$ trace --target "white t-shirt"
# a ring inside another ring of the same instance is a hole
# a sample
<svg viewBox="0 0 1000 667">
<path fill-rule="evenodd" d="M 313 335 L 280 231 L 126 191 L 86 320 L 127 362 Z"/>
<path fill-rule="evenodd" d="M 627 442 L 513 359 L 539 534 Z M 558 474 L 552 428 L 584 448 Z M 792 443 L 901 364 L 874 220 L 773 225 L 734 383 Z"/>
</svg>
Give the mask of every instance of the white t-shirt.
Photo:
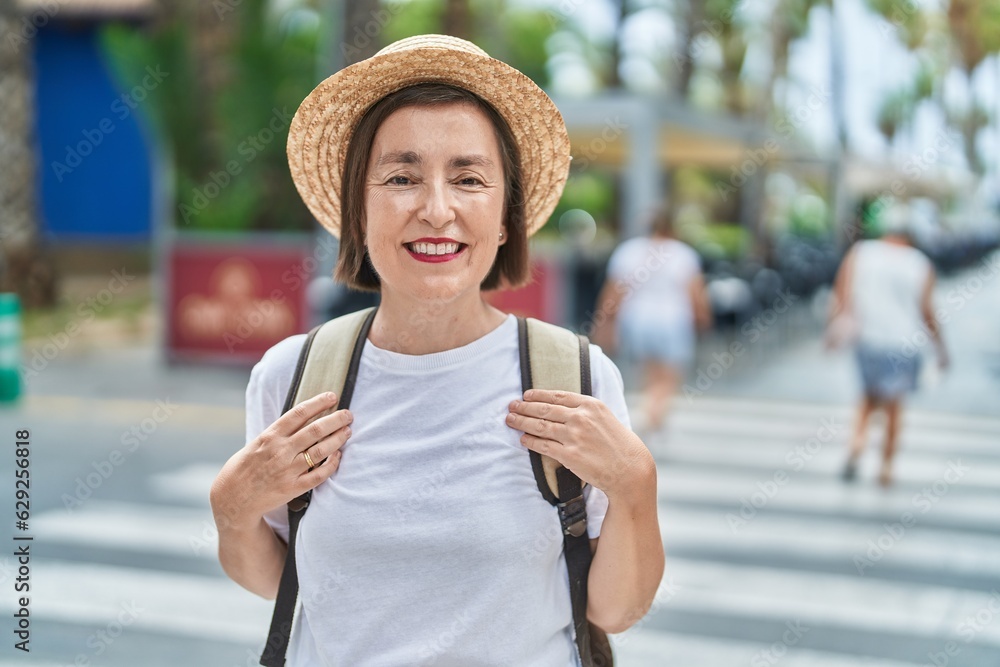
<svg viewBox="0 0 1000 667">
<path fill-rule="evenodd" d="M 677 240 L 641 236 L 627 240 L 617 247 L 609 260 L 608 277 L 626 284 L 628 288 L 620 308 L 620 317 L 624 320 L 639 318 L 645 321 L 654 320 L 668 326 L 693 326 L 694 316 L 689 290 L 690 283 L 700 272 L 700 261 L 696 252 L 689 246 Z"/>
<path fill-rule="evenodd" d="M 504 420 L 509 402 L 521 395 L 516 319 L 510 315 L 498 328 L 465 347 L 416 357 L 383 350 L 366 341 L 352 404 L 353 435 L 344 448 L 340 470 L 314 490 L 310 506 L 299 527 L 296 550 L 300 595 L 288 656 L 288 667 L 339 666 L 385 667 L 508 665 L 547 667 L 578 664 L 572 636 L 571 607 L 558 513 L 538 491 L 527 450 Z M 273 346 L 253 369 L 247 391 L 247 437 L 250 441 L 279 416 L 305 335 L 296 335 Z M 619 370 L 596 346 L 591 346 L 593 393 L 627 426 L 629 422 Z M 604 492 L 587 487 L 588 535 L 598 537 L 608 504 Z M 287 514 L 283 506 L 267 514 L 267 522 L 287 541 Z"/>
<path fill-rule="evenodd" d="M 893 244 L 878 240 L 859 241 L 856 251 L 851 290 L 853 312 L 857 320 L 860 343 L 885 349 L 898 349 L 913 341 L 914 335 L 926 329 L 921 313 L 921 299 L 932 267 L 925 255 L 913 247 Z"/>
</svg>

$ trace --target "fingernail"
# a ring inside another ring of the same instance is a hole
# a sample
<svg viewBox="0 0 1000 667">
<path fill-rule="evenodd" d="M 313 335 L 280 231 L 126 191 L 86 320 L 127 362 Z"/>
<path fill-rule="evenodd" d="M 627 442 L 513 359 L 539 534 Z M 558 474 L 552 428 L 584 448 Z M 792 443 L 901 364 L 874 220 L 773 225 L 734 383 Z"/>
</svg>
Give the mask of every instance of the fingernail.
<svg viewBox="0 0 1000 667">
<path fill-rule="evenodd" d="M 349 410 L 345 410 L 345 415 L 349 422 L 353 422 L 353 415 Z"/>
<path fill-rule="evenodd" d="M 515 419 L 515 415 L 511 414 L 508 414 L 505 419 L 508 423 L 512 423 Z"/>
<path fill-rule="evenodd" d="M 345 428 L 345 433 L 347 437 L 350 437 L 351 433 L 352 435 L 352 430 L 349 426 Z"/>
<path fill-rule="evenodd" d="M 512 400 L 509 406 L 511 410 L 517 409 L 519 406 L 521 402 L 518 400 Z"/>
<path fill-rule="evenodd" d="M 325 395 L 325 399 L 329 402 L 334 402 L 336 399 L 336 394 L 332 392 L 326 392 Z"/>
</svg>

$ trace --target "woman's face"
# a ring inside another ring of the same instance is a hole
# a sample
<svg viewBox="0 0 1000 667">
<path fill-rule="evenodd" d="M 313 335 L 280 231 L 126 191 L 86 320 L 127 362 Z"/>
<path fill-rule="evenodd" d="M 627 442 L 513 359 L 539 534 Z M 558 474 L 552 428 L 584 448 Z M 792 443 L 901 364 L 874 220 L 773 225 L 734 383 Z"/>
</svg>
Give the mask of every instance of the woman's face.
<svg viewBox="0 0 1000 667">
<path fill-rule="evenodd" d="M 495 260 L 503 227 L 504 188 L 502 160 L 494 129 L 486 115 L 472 104 L 457 103 L 427 107 L 406 107 L 388 116 L 376 133 L 370 155 L 365 188 L 366 205 L 365 238 L 372 264 L 380 277 L 383 297 L 401 296 L 426 301 L 452 302 L 461 296 L 479 292 L 479 286 L 489 272 Z"/>
</svg>

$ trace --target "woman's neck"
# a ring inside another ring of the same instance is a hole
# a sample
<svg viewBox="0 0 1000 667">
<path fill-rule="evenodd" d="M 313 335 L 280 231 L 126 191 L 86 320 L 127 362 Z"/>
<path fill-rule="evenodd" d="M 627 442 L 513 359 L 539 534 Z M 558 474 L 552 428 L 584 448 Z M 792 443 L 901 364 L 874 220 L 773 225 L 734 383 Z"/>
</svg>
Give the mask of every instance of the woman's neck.
<svg viewBox="0 0 1000 667">
<path fill-rule="evenodd" d="M 506 314 L 489 305 L 480 294 L 475 294 L 475 299 L 457 300 L 453 302 L 415 302 L 411 299 L 394 298 L 389 294 L 384 293 L 368 338 L 376 347 L 404 354 L 417 355 L 428 354 L 457 348 L 468 344 L 491 332 L 505 320 Z"/>
</svg>

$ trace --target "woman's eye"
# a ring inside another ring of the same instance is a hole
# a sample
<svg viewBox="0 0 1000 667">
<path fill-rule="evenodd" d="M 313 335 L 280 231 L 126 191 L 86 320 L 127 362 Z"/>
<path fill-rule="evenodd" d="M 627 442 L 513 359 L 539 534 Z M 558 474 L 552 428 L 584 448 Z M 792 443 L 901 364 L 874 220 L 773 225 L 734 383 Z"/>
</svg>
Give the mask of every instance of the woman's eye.
<svg viewBox="0 0 1000 667">
<path fill-rule="evenodd" d="M 459 184 L 465 186 L 473 186 L 480 185 L 482 182 L 478 178 L 469 176 L 471 177 L 464 177 L 459 180 Z"/>
<path fill-rule="evenodd" d="M 407 185 L 411 183 L 410 179 L 405 176 L 393 176 L 388 180 L 388 184 L 393 185 Z"/>
</svg>

